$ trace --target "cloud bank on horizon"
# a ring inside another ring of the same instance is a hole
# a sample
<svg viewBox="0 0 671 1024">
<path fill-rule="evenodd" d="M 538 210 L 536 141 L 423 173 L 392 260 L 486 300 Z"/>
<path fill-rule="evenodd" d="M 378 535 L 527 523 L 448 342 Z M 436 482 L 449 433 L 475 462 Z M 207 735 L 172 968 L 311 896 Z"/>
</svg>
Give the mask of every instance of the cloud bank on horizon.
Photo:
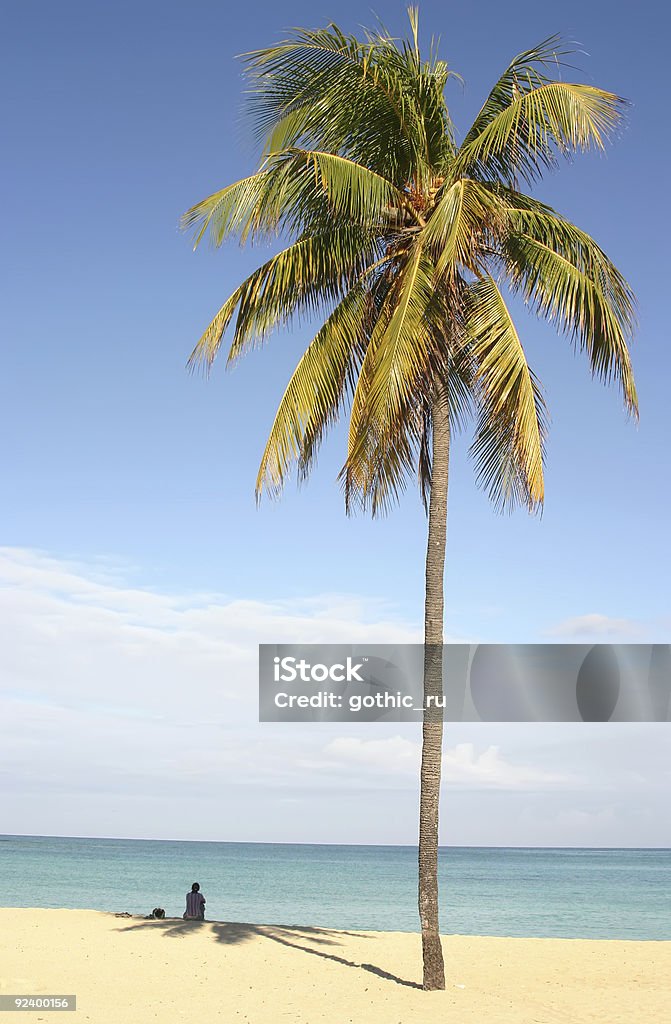
<svg viewBox="0 0 671 1024">
<path fill-rule="evenodd" d="M 330 593 L 268 602 L 241 601 L 230 595 L 167 593 L 128 582 L 133 572 L 108 560 L 80 566 L 28 549 L 0 548 L 0 735 L 6 784 L 0 806 L 5 832 L 254 841 L 414 843 L 420 727 L 396 723 L 344 727 L 322 724 L 289 726 L 258 725 L 256 648 L 259 642 L 419 642 L 422 628 L 397 618 L 389 604 Z M 671 757 L 664 725 L 604 726 L 530 725 L 522 726 L 450 725 L 445 749 L 442 842 L 469 845 L 670 845 L 671 830 L 665 808 L 671 783 Z M 548 629 L 558 636 L 606 635 L 632 641 L 629 625 L 593 613 Z"/>
</svg>

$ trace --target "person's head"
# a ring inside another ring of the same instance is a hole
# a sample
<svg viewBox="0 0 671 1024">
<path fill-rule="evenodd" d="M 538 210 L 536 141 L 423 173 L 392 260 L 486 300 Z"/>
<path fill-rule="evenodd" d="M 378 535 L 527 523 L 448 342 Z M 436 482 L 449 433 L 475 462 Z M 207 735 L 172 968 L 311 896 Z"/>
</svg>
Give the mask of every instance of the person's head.
<svg viewBox="0 0 671 1024">
<path fill-rule="evenodd" d="M 199 892 L 200 888 L 200 887 L 199 883 L 195 882 L 192 884 L 191 891 L 194 892 Z"/>
</svg>

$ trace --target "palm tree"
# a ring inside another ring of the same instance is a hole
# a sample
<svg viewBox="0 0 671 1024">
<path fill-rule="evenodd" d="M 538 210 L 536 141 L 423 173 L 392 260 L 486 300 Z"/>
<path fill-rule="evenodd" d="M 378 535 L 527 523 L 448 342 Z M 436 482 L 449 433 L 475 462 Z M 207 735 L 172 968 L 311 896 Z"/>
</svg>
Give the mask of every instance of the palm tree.
<svg viewBox="0 0 671 1024">
<path fill-rule="evenodd" d="M 561 44 L 556 36 L 515 57 L 494 86 L 469 130 L 458 144 L 443 94 L 451 72 L 432 50 L 428 60 L 419 55 L 416 9 L 410 9 L 411 38 L 398 42 L 381 29 L 357 39 L 332 24 L 321 30 L 296 30 L 286 42 L 246 55 L 252 120 L 263 151 L 257 170 L 194 206 L 183 218 L 198 243 L 208 233 L 217 247 L 231 235 L 244 242 L 282 235 L 288 244 L 241 283 L 213 318 L 190 359 L 211 366 L 229 326 L 233 325 L 229 364 L 297 315 L 319 316 L 322 324 L 302 356 L 284 392 L 260 464 L 255 492 L 278 495 L 294 465 L 300 478 L 309 474 L 326 431 L 347 409 L 350 435 L 341 477 L 347 510 L 387 511 L 411 477 L 417 476 L 429 519 L 426 570 L 424 695 L 442 694 L 443 591 L 450 436 L 472 412 L 475 422 L 472 450 L 479 481 L 499 508 L 520 504 L 537 511 L 544 499 L 545 404 L 506 302 L 505 289 L 522 296 L 530 310 L 555 324 L 587 356 L 592 375 L 620 385 L 626 408 L 636 415 L 637 401 L 628 348 L 634 325 L 634 299 L 629 286 L 595 241 L 559 213 L 524 192 L 563 156 L 604 145 L 621 121 L 624 103 L 618 96 L 591 86 L 564 81 Z M 438 922 L 438 817 L 443 723 L 439 715 L 425 713 L 420 786 L 419 895 L 425 989 L 445 988 Z"/>
</svg>

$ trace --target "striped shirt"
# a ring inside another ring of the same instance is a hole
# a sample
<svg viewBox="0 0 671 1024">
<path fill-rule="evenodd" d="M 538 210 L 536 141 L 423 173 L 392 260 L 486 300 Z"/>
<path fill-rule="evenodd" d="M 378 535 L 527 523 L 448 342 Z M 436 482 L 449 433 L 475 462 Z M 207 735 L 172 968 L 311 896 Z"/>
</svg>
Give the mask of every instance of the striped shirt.
<svg viewBox="0 0 671 1024">
<path fill-rule="evenodd" d="M 192 918 L 200 918 L 204 916 L 205 899 L 201 892 L 190 891 L 186 895 L 186 916 Z"/>
</svg>

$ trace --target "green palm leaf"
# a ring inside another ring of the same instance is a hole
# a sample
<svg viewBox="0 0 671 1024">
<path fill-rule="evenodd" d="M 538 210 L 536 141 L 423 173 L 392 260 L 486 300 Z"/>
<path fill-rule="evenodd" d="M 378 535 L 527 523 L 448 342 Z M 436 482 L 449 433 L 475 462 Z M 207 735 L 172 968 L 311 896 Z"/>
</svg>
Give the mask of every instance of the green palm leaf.
<svg viewBox="0 0 671 1024">
<path fill-rule="evenodd" d="M 313 169 L 316 186 L 320 187 L 328 202 L 332 214 L 348 218 L 359 224 L 378 225 L 389 223 L 389 211 L 393 209 L 400 210 L 404 205 L 406 197 L 387 179 L 364 166 L 337 154 L 315 151 L 299 151 L 297 159 L 304 158 L 308 170 Z"/>
<path fill-rule="evenodd" d="M 404 425 L 410 410 L 416 407 L 416 392 L 428 367 L 432 351 L 431 310 L 434 300 L 434 266 L 418 240 L 410 250 L 384 300 L 364 358 L 353 399 L 350 425 L 347 462 L 344 473 L 346 499 L 349 504 L 356 493 L 365 507 L 370 497 L 368 476 L 377 457 L 375 449 L 386 450 L 389 460 L 390 481 L 396 464 L 396 448 L 388 443 Z M 391 486 L 390 491 L 397 492 L 397 486 Z"/>
<path fill-rule="evenodd" d="M 466 270 L 476 273 L 482 269 L 484 261 L 483 242 L 505 215 L 505 207 L 495 194 L 476 180 L 462 177 L 444 189 L 423 233 L 424 242 L 436 263 L 436 278 L 451 277 Z"/>
<path fill-rule="evenodd" d="M 220 246 L 229 235 L 238 235 L 243 243 L 249 239 L 274 236 L 283 230 L 293 234 L 331 226 L 334 217 L 369 226 L 389 223 L 390 210 L 401 211 L 406 198 L 389 180 L 363 166 L 335 153 L 292 149 L 267 158 L 261 171 L 210 196 L 190 209 L 182 219 L 183 229 L 194 231 L 196 247 L 208 231 L 215 246 Z"/>
<path fill-rule="evenodd" d="M 351 290 L 333 311 L 306 350 L 291 378 L 278 408 L 259 468 L 256 487 L 257 499 L 264 492 L 275 496 L 281 491 L 289 466 L 297 461 L 302 474 L 307 473 L 325 429 L 336 419 L 347 390 L 355 379 L 357 366 L 361 362 L 362 342 L 370 328 L 373 310 L 371 296 L 364 287 Z"/>
<path fill-rule="evenodd" d="M 512 230 L 501 248 L 513 289 L 520 292 L 537 313 L 554 322 L 572 338 L 579 347 L 587 351 L 593 374 L 608 382 L 614 379 L 619 382 L 627 408 L 636 414 L 637 397 L 628 345 L 635 326 L 635 299 L 628 284 L 592 238 L 554 213 L 534 210 L 518 210 L 511 214 Z"/>
<path fill-rule="evenodd" d="M 352 283 L 372 265 L 378 252 L 376 235 L 346 222 L 336 224 L 327 232 L 305 236 L 273 257 L 254 272 L 236 289 L 219 311 L 200 339 L 189 360 L 191 366 L 201 363 L 209 367 L 216 357 L 227 328 L 238 310 L 228 362 L 232 363 L 251 347 L 264 341 L 268 334 L 280 324 L 286 324 L 295 314 L 314 315 L 321 311 L 325 303 L 337 301 L 347 293 Z"/>
<path fill-rule="evenodd" d="M 478 467 L 478 481 L 495 503 L 503 507 L 519 502 L 531 508 L 541 505 L 544 497 L 543 451 L 546 428 L 546 410 L 539 384 L 528 365 L 524 351 L 513 321 L 496 282 L 487 275 L 470 289 L 467 321 L 473 356 L 477 364 L 476 376 L 476 399 L 481 411 L 472 451 Z"/>
<path fill-rule="evenodd" d="M 445 110 L 443 91 L 450 73 L 443 61 L 425 65 L 418 62 L 414 44 L 400 46 L 384 32 L 370 33 L 363 43 L 332 25 L 317 31 L 297 30 L 292 40 L 246 55 L 246 70 L 251 83 L 249 107 L 258 137 L 265 141 L 266 153 L 297 145 L 337 152 L 363 163 L 399 184 L 413 177 L 425 180 L 428 166 L 440 164 L 453 149 L 450 123 Z"/>
<path fill-rule="evenodd" d="M 456 164 L 460 171 L 487 180 L 499 180 L 505 183 L 515 183 L 518 176 L 529 183 L 535 181 L 545 169 L 555 166 L 557 155 L 569 155 L 576 150 L 603 149 L 621 121 L 625 102 L 615 94 L 587 85 L 548 80 L 536 85 L 537 77 L 530 75 L 525 79 L 521 79 L 508 104 L 483 125 L 477 133 L 470 132 L 458 152 Z"/>
<path fill-rule="evenodd" d="M 270 177 L 269 168 L 234 183 L 212 194 L 192 207 L 181 217 L 182 230 L 194 232 L 194 249 L 198 246 L 208 231 L 215 246 L 220 246 L 226 237 L 232 234 L 239 234 L 243 239 L 247 237 L 252 219 L 259 207 L 268 188 Z"/>
<path fill-rule="evenodd" d="M 572 50 L 563 43 L 560 36 L 552 35 L 534 47 L 515 56 L 493 87 L 462 143 L 462 148 L 467 148 L 491 123 L 499 114 L 508 108 L 519 92 L 521 83 L 527 82 L 530 87 L 542 85 L 554 80 L 546 72 L 551 69 L 556 73 L 563 66 L 563 58 L 571 54 Z"/>
</svg>

